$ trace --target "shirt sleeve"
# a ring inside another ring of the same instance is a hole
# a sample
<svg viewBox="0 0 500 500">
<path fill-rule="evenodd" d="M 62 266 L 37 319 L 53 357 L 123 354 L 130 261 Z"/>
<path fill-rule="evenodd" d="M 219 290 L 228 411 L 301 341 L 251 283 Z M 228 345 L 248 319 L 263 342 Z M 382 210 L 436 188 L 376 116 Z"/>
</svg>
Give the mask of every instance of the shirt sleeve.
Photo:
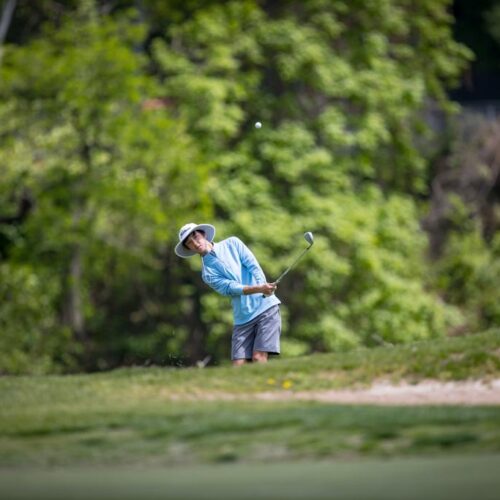
<svg viewBox="0 0 500 500">
<path fill-rule="evenodd" d="M 263 284 L 267 282 L 265 275 L 256 258 L 249 248 L 238 238 L 234 237 L 234 241 L 238 249 L 239 256 L 242 263 L 250 272 L 255 278 L 258 284 Z"/>
<path fill-rule="evenodd" d="M 209 271 L 205 271 L 202 275 L 202 278 L 205 283 L 217 292 L 222 295 L 227 296 L 239 296 L 243 295 L 243 290 L 244 286 L 240 283 L 234 280 L 230 280 L 223 276 Z"/>
</svg>

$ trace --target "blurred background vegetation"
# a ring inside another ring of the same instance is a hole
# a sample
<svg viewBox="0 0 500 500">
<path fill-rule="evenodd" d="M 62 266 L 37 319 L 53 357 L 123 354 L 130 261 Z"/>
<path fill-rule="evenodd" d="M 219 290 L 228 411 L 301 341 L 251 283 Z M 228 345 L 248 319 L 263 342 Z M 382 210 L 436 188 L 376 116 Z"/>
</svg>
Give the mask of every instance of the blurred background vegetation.
<svg viewBox="0 0 500 500">
<path fill-rule="evenodd" d="M 231 305 L 202 284 L 199 259 L 181 260 L 173 254 L 179 227 L 187 222 L 211 222 L 217 227 L 217 240 L 236 234 L 249 245 L 271 281 L 288 265 L 302 244 L 303 231 L 315 232 L 315 248 L 279 289 L 284 318 L 283 353 L 287 356 L 405 342 L 482 331 L 500 323 L 500 3 L 496 1 L 436 0 L 279 0 L 208 1 L 194 0 L 3 0 L 0 27 L 0 374 L 94 371 L 126 365 L 186 365 L 210 355 L 214 364 L 229 357 Z"/>
</svg>

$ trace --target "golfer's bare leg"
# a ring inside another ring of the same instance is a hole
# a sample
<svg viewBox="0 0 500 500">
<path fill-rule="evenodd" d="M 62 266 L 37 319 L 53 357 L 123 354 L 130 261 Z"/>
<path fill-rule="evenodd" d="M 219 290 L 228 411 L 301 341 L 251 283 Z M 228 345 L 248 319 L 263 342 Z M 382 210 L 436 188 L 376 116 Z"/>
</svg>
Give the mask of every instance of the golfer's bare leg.
<svg viewBox="0 0 500 500">
<path fill-rule="evenodd" d="M 246 363 L 246 359 L 236 359 L 232 361 L 232 365 L 235 366 L 240 366 L 245 364 Z"/>
<path fill-rule="evenodd" d="M 254 351 L 253 354 L 252 358 L 253 362 L 262 363 L 267 363 L 268 359 L 268 354 L 267 352 L 259 351 Z"/>
</svg>

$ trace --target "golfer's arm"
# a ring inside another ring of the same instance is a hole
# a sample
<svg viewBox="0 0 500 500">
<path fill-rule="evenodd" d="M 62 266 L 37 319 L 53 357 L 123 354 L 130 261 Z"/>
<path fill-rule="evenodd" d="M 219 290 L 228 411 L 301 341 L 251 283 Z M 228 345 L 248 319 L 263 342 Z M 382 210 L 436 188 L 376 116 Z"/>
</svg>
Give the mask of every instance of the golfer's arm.
<svg viewBox="0 0 500 500">
<path fill-rule="evenodd" d="M 235 281 L 220 279 L 205 279 L 203 280 L 213 289 L 220 294 L 226 296 L 250 295 L 251 294 L 261 293 L 268 294 L 273 292 L 268 289 L 268 283 L 253 285 L 243 285 Z"/>
<path fill-rule="evenodd" d="M 244 286 L 243 289 L 243 294 L 245 295 L 249 295 L 257 293 L 263 293 L 267 290 L 265 290 L 263 285 L 253 285 L 251 286 Z"/>
<path fill-rule="evenodd" d="M 266 283 L 266 279 L 262 269 L 259 264 L 256 258 L 249 248 L 240 240 L 238 238 L 234 238 L 239 246 L 239 252 L 240 258 L 242 263 L 256 279 L 259 283 Z M 251 293 L 259 293 L 259 291 Z"/>
<path fill-rule="evenodd" d="M 233 280 L 229 280 L 222 276 L 213 273 L 203 272 L 202 277 L 203 281 L 219 294 L 225 296 L 241 296 L 243 292 L 243 285 L 238 282 Z"/>
</svg>

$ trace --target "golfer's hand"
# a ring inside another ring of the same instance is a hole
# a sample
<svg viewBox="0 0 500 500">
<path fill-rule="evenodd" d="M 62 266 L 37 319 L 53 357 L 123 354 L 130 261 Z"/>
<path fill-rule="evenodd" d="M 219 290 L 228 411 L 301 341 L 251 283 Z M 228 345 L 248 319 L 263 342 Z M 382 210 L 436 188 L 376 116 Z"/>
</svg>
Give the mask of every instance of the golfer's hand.
<svg viewBox="0 0 500 500">
<path fill-rule="evenodd" d="M 266 283 L 261 286 L 262 289 L 261 290 L 264 295 L 268 296 L 273 294 L 277 288 L 277 285 L 274 283 Z"/>
</svg>

